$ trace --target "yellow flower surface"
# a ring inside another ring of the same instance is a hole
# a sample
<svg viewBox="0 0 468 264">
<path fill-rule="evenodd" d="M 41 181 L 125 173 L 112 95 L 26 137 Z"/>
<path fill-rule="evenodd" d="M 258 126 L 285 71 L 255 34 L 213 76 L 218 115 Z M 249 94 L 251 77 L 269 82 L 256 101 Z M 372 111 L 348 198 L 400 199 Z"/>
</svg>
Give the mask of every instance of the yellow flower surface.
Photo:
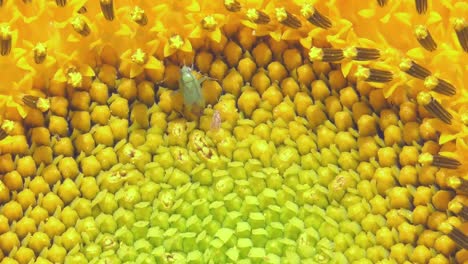
<svg viewBox="0 0 468 264">
<path fill-rule="evenodd" d="M 0 264 L 13 263 L 345 263 L 468 263 L 468 84 L 468 2 L 461 0 L 223 0 L 92 0 L 0 0 Z"/>
</svg>

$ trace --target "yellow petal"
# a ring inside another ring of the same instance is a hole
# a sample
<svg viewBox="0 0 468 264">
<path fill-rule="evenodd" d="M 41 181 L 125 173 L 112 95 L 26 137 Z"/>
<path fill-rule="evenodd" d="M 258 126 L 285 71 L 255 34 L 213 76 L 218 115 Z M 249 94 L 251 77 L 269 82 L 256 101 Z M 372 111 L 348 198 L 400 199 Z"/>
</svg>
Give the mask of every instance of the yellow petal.
<svg viewBox="0 0 468 264">
<path fill-rule="evenodd" d="M 158 69 L 162 69 L 163 67 L 163 63 L 159 60 L 152 56 L 150 56 L 145 66 L 146 69 L 153 69 L 157 70 Z"/>
<path fill-rule="evenodd" d="M 184 39 L 184 43 L 182 47 L 180 49 L 185 52 L 192 52 L 192 47 L 190 41 L 188 39 Z"/>
<path fill-rule="evenodd" d="M 375 9 L 362 9 L 364 10 L 360 10 L 358 13 L 361 17 L 366 18 L 370 18 L 374 16 L 375 14 Z"/>
<path fill-rule="evenodd" d="M 419 47 L 409 50 L 406 54 L 407 56 L 415 60 L 424 60 L 425 56 L 424 52 L 425 52 L 423 48 Z"/>
<path fill-rule="evenodd" d="M 190 5 L 186 7 L 186 10 L 190 12 L 199 12 L 200 10 L 200 6 L 198 2 L 199 1 L 191 1 L 191 4 Z"/>
<path fill-rule="evenodd" d="M 144 71 L 144 67 L 142 67 L 142 66 L 135 63 L 132 63 L 130 69 L 130 78 L 133 78 L 139 75 L 140 74 Z"/>
<path fill-rule="evenodd" d="M 219 43 L 220 42 L 222 38 L 222 34 L 220 29 L 218 28 L 217 28 L 212 32 L 210 32 L 210 35 L 211 39 L 217 43 Z"/>
<path fill-rule="evenodd" d="M 343 62 L 341 68 L 342 73 L 344 77 L 347 77 L 348 76 L 351 69 L 352 69 L 353 63 L 352 61 L 345 61 L 347 62 Z"/>
<path fill-rule="evenodd" d="M 164 57 L 168 57 L 175 53 L 176 51 L 176 50 L 170 47 L 169 43 L 166 43 L 164 47 Z"/>
<path fill-rule="evenodd" d="M 394 16 L 396 18 L 404 24 L 410 26 L 412 25 L 412 21 L 411 20 L 412 16 L 410 14 L 402 12 L 397 12 L 399 13 L 395 13 Z"/>
<path fill-rule="evenodd" d="M 203 30 L 199 24 L 198 27 L 197 25 L 191 33 L 190 33 L 188 37 L 191 38 L 201 38 L 202 36 Z"/>
<path fill-rule="evenodd" d="M 301 38 L 301 34 L 298 30 L 288 29 L 283 33 L 282 38 L 284 40 L 297 40 Z"/>
<path fill-rule="evenodd" d="M 92 77 L 95 76 L 95 72 L 94 71 L 89 65 L 85 65 L 85 66 L 81 68 L 80 73 L 84 76 Z"/>
<path fill-rule="evenodd" d="M 440 136 L 439 140 L 439 144 L 444 144 L 453 140 L 457 138 L 457 135 L 456 134 L 442 133 Z"/>
<path fill-rule="evenodd" d="M 431 25 L 439 22 L 443 19 L 442 18 L 440 14 L 434 11 L 432 11 L 429 13 L 429 17 L 426 23 L 427 25 Z"/>
<path fill-rule="evenodd" d="M 21 57 L 23 58 L 20 58 L 17 64 L 18 67 L 24 70 L 27 70 L 30 71 L 34 69 L 30 66 L 25 57 Z"/>
</svg>

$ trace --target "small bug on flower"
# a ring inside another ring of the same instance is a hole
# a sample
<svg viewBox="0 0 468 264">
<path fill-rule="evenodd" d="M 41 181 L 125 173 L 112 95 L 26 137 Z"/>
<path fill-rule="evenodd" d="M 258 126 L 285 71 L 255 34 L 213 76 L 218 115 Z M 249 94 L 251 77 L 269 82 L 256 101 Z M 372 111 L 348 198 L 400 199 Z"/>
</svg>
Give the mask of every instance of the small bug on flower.
<svg viewBox="0 0 468 264">
<path fill-rule="evenodd" d="M 210 126 L 212 130 L 218 130 L 221 126 L 222 121 L 220 112 L 217 110 L 215 110 L 212 117 L 211 126 Z"/>
<path fill-rule="evenodd" d="M 197 112 L 201 113 L 205 107 L 205 100 L 202 93 L 201 87 L 201 83 L 209 78 L 203 77 L 198 80 L 192 71 L 192 68 L 185 66 L 183 66 L 180 71 L 179 88 L 183 95 L 184 99 L 184 103 L 188 110 L 193 113 L 194 109 Z"/>
</svg>

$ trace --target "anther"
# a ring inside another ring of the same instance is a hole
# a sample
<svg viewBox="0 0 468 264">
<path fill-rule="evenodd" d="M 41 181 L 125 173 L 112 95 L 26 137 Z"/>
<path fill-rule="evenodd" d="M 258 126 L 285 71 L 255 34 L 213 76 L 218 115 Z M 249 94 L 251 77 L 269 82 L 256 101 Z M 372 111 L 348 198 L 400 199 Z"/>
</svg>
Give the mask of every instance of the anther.
<svg viewBox="0 0 468 264">
<path fill-rule="evenodd" d="M 378 5 L 382 7 L 386 5 L 388 1 L 389 0 L 377 0 L 377 3 L 380 4 Z"/>
<path fill-rule="evenodd" d="M 331 20 L 326 17 L 319 12 L 310 4 L 304 4 L 300 11 L 303 16 L 311 23 L 316 26 L 319 27 L 326 29 L 330 28 L 332 25 Z"/>
<path fill-rule="evenodd" d="M 270 22 L 270 20 L 269 16 L 265 13 L 259 10 L 252 8 L 250 9 L 248 9 L 246 15 L 249 20 L 254 23 L 259 24 L 266 24 Z"/>
<path fill-rule="evenodd" d="M 448 236 L 456 243 L 460 246 L 465 249 L 468 249 L 468 239 L 466 235 L 459 229 L 446 222 L 442 223 L 441 223 L 438 229 L 444 233 Z"/>
<path fill-rule="evenodd" d="M 459 177 L 453 176 L 454 177 L 450 177 L 447 182 L 448 186 L 457 191 L 464 193 L 468 193 L 468 181 L 464 179 Z"/>
<path fill-rule="evenodd" d="M 309 52 L 308 54 L 311 61 L 317 61 L 332 62 L 336 62 L 344 59 L 344 57 L 343 50 L 339 49 L 331 48 L 322 48 L 312 47 Z"/>
<path fill-rule="evenodd" d="M 47 56 L 47 48 L 46 44 L 42 43 L 38 43 L 33 49 L 34 55 L 34 60 L 36 64 L 40 64 L 44 62 Z"/>
<path fill-rule="evenodd" d="M 1 25 L 0 28 L 0 54 L 3 56 L 5 56 L 9 54 L 11 50 L 12 42 L 12 33 L 10 29 L 9 25 Z"/>
<path fill-rule="evenodd" d="M 86 22 L 79 16 L 76 16 L 76 17 L 72 19 L 71 24 L 76 32 L 85 37 L 86 36 L 88 36 L 91 32 L 90 28 Z"/>
<path fill-rule="evenodd" d="M 100 0 L 100 4 L 101 10 L 106 20 L 112 21 L 114 18 L 114 11 L 113 0 Z"/>
<path fill-rule="evenodd" d="M 131 11 L 131 19 L 138 24 L 142 26 L 144 26 L 148 23 L 148 19 L 146 14 L 144 10 L 137 6 Z"/>
<path fill-rule="evenodd" d="M 87 11 L 87 10 L 86 6 L 82 6 L 77 12 L 77 13 L 82 14 L 86 13 Z"/>
<path fill-rule="evenodd" d="M 453 22 L 454 29 L 456 33 L 458 40 L 461 46 L 465 52 L 468 52 L 468 24 L 465 19 L 461 18 L 455 18 Z"/>
<path fill-rule="evenodd" d="M 0 128 L 0 141 L 7 137 L 8 135 L 6 131 L 4 129 Z"/>
<path fill-rule="evenodd" d="M 380 56 L 380 51 L 376 49 L 370 48 L 353 47 L 349 47 L 349 48 L 344 49 L 343 54 L 344 52 L 344 57 L 355 60 L 360 61 L 365 61 L 378 59 Z"/>
<path fill-rule="evenodd" d="M 462 210 L 457 214 L 462 217 L 465 221 L 468 220 L 468 207 L 464 206 L 463 206 Z"/>
<path fill-rule="evenodd" d="M 234 0 L 225 0 L 224 3 L 225 8 L 229 11 L 232 12 L 236 12 L 240 11 L 241 7 L 240 3 L 238 1 Z"/>
<path fill-rule="evenodd" d="M 46 112 L 50 107 L 50 103 L 48 99 L 42 98 L 35 96 L 30 95 L 26 95 L 22 97 L 22 99 L 23 103 L 28 106 L 39 110 L 43 112 Z"/>
<path fill-rule="evenodd" d="M 392 73 L 388 71 L 375 69 L 367 68 L 360 66 L 359 66 L 355 74 L 355 75 L 358 79 L 367 81 L 372 82 L 379 82 L 383 83 L 385 82 L 389 82 L 393 79 L 393 75 Z"/>
<path fill-rule="evenodd" d="M 437 45 L 432 36 L 425 26 L 421 25 L 417 25 L 415 29 L 415 35 L 418 41 L 422 47 L 429 51 L 433 51 L 437 49 Z"/>
<path fill-rule="evenodd" d="M 434 155 L 433 155 L 429 153 L 424 153 L 420 155 L 419 154 L 418 162 L 422 164 L 423 165 L 429 165 L 442 168 L 453 169 L 457 169 L 461 164 L 458 160 L 444 156 L 438 154 Z"/>
<path fill-rule="evenodd" d="M 62 7 L 64 7 L 66 5 L 67 1 L 68 0 L 56 0 L 56 5 Z"/>
<path fill-rule="evenodd" d="M 445 81 L 434 76 L 429 76 L 425 78 L 424 82 L 424 86 L 429 89 L 433 90 L 435 92 L 445 95 L 452 96 L 456 94 L 456 88 L 451 84 Z"/>
<path fill-rule="evenodd" d="M 420 14 L 422 14 L 427 12 L 428 4 L 427 0 L 415 0 L 415 3 L 417 11 Z"/>
<path fill-rule="evenodd" d="M 284 8 L 276 8 L 276 11 L 275 9 L 276 16 L 279 22 L 286 26 L 296 29 L 300 28 L 302 25 L 302 24 L 298 18 L 290 13 Z"/>
<path fill-rule="evenodd" d="M 399 68 L 406 73 L 416 78 L 423 80 L 427 77 L 431 75 L 431 72 L 427 69 L 420 65 L 409 59 L 403 59 L 401 63 L 399 64 Z"/>
<path fill-rule="evenodd" d="M 28 4 L 32 3 L 32 0 L 23 0 L 23 3 Z"/>
<path fill-rule="evenodd" d="M 135 53 L 131 56 L 131 60 L 135 63 L 141 65 L 143 65 L 146 61 L 146 55 L 141 49 L 137 49 Z"/>
<path fill-rule="evenodd" d="M 418 104 L 424 106 L 426 110 L 432 114 L 434 116 L 440 119 L 444 122 L 448 124 L 451 124 L 452 115 L 446 110 L 445 110 L 439 102 L 433 98 L 431 94 L 427 92 L 420 92 L 417 96 L 417 100 Z"/>
<path fill-rule="evenodd" d="M 201 22 L 202 26 L 205 30 L 212 31 L 216 29 L 217 23 L 216 19 L 211 15 L 207 15 Z"/>
</svg>

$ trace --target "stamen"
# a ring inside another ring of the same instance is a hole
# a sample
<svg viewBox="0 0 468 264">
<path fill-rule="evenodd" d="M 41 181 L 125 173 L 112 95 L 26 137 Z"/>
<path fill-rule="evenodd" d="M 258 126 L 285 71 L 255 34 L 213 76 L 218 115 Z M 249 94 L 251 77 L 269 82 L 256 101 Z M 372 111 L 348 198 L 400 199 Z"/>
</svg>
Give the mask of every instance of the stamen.
<svg viewBox="0 0 468 264">
<path fill-rule="evenodd" d="M 419 79 L 423 80 L 427 77 L 431 75 L 431 72 L 427 69 L 420 65 L 409 59 L 403 59 L 399 66 L 401 70 L 410 75 Z"/>
<path fill-rule="evenodd" d="M 276 8 L 276 16 L 279 22 L 289 27 L 296 29 L 300 28 L 302 25 L 302 24 L 299 19 L 287 11 L 286 10 L 285 8 Z"/>
<path fill-rule="evenodd" d="M 415 0 L 416 8 L 418 13 L 421 14 L 426 13 L 428 7 L 428 3 L 427 0 Z"/>
<path fill-rule="evenodd" d="M 468 52 L 468 24 L 464 18 L 455 18 L 453 22 L 454 29 L 455 29 L 458 40 L 461 46 L 465 52 Z"/>
<path fill-rule="evenodd" d="M 373 69 L 367 68 L 360 66 L 358 66 L 358 68 L 355 74 L 355 76 L 359 79 L 371 82 L 389 82 L 393 79 L 393 75 L 391 72 L 383 70 Z"/>
<path fill-rule="evenodd" d="M 433 51 L 437 49 L 437 45 L 432 37 L 432 36 L 425 26 L 421 25 L 418 25 L 415 29 L 415 34 L 418 41 L 422 47 L 429 51 Z"/>
<path fill-rule="evenodd" d="M 86 13 L 87 11 L 87 10 L 86 6 L 82 6 L 77 12 L 77 13 L 82 14 Z"/>
<path fill-rule="evenodd" d="M 209 15 L 204 18 L 201 23 L 203 28 L 206 30 L 211 31 L 215 30 L 217 26 L 217 22 L 215 18 L 211 15 Z"/>
<path fill-rule="evenodd" d="M 143 65 L 146 61 L 146 55 L 141 49 L 137 49 L 135 53 L 131 56 L 131 60 L 135 63 L 140 64 L 138 65 Z"/>
<path fill-rule="evenodd" d="M 0 28 L 0 54 L 3 56 L 5 56 L 9 54 L 11 50 L 12 42 L 12 33 L 10 29 L 9 25 L 1 25 Z"/>
<path fill-rule="evenodd" d="M 247 10 L 247 14 L 246 15 L 249 20 L 254 23 L 259 24 L 266 24 L 270 22 L 270 20 L 269 16 L 265 13 L 259 10 L 252 8 Z"/>
<path fill-rule="evenodd" d="M 303 16 L 311 23 L 316 26 L 319 27 L 326 29 L 330 28 L 332 25 L 331 20 L 326 17 L 319 12 L 310 4 L 304 4 L 300 11 Z"/>
<path fill-rule="evenodd" d="M 146 15 L 144 10 L 137 6 L 132 10 L 131 15 L 131 19 L 138 24 L 142 26 L 145 26 L 148 22 L 148 20 L 147 15 Z"/>
<path fill-rule="evenodd" d="M 67 1 L 68 0 L 56 0 L 56 2 L 57 6 L 64 7 L 66 5 Z"/>
<path fill-rule="evenodd" d="M 420 92 L 417 97 L 417 101 L 420 105 L 424 106 L 426 110 L 432 114 L 434 116 L 440 119 L 444 122 L 448 124 L 451 124 L 452 115 L 446 110 L 445 110 L 439 102 L 433 98 L 431 94 L 427 92 Z"/>
<path fill-rule="evenodd" d="M 86 36 L 88 36 L 91 32 L 90 28 L 86 22 L 79 16 L 76 16 L 73 20 L 72 18 L 71 24 L 76 32 L 85 37 Z"/>
<path fill-rule="evenodd" d="M 377 1 L 379 5 L 379 6 L 383 7 L 384 6 L 387 4 L 388 0 L 377 0 Z"/>
<path fill-rule="evenodd" d="M 23 0 L 23 3 L 27 4 L 32 3 L 32 0 Z"/>
<path fill-rule="evenodd" d="M 113 0 L 100 0 L 100 4 L 102 12 L 104 16 L 107 20 L 111 21 L 114 19 L 114 15 Z"/>
<path fill-rule="evenodd" d="M 442 232 L 446 234 L 456 243 L 463 248 L 466 249 L 468 248 L 468 239 L 466 235 L 459 229 L 455 227 L 448 223 L 445 222 L 440 224 L 439 228 Z"/>
<path fill-rule="evenodd" d="M 450 177 L 448 180 L 448 186 L 455 190 L 465 193 L 468 193 L 468 181 L 462 178 L 454 176 L 455 177 Z"/>
<path fill-rule="evenodd" d="M 0 141 L 7 137 L 8 135 L 6 131 L 4 129 L 0 128 Z"/>
<path fill-rule="evenodd" d="M 24 104 L 32 108 L 38 109 L 43 112 L 46 112 L 50 107 L 50 103 L 48 99 L 41 98 L 36 96 L 28 95 L 24 95 L 26 96 L 23 96 L 22 100 Z"/>
<path fill-rule="evenodd" d="M 429 153 L 424 153 L 420 155 L 418 160 L 420 164 L 426 165 L 430 165 L 442 168 L 453 169 L 457 169 L 461 164 L 458 160 L 444 156 L 438 154 L 434 155 L 432 155 Z"/>
<path fill-rule="evenodd" d="M 34 55 L 34 60 L 36 64 L 40 64 L 44 62 L 47 56 L 47 48 L 46 44 L 42 43 L 38 43 L 33 49 Z"/>
<path fill-rule="evenodd" d="M 345 57 L 351 59 L 355 60 L 360 61 L 374 60 L 379 58 L 380 56 L 380 51 L 376 49 L 369 48 L 353 47 L 349 47 L 351 48 L 347 48 L 343 51 Z"/>
<path fill-rule="evenodd" d="M 234 0 L 225 0 L 224 3 L 225 8 L 229 11 L 232 12 L 236 12 L 240 11 L 241 7 L 240 3 L 238 1 Z"/>
<path fill-rule="evenodd" d="M 312 47 L 309 52 L 309 58 L 312 62 L 313 61 L 336 62 L 341 60 L 345 58 L 344 57 L 343 50 L 339 49 L 331 48 L 322 48 Z"/>
<path fill-rule="evenodd" d="M 456 94 L 456 88 L 451 84 L 443 80 L 433 76 L 428 76 L 424 81 L 424 86 L 438 93 L 445 95 L 452 96 Z"/>
<path fill-rule="evenodd" d="M 183 46 L 184 42 L 184 41 L 180 35 L 174 35 L 169 39 L 169 43 L 170 47 L 175 49 L 179 49 Z"/>
<path fill-rule="evenodd" d="M 462 210 L 458 213 L 460 217 L 461 216 L 464 220 L 468 220 L 468 207 L 464 206 L 463 206 Z"/>
</svg>

